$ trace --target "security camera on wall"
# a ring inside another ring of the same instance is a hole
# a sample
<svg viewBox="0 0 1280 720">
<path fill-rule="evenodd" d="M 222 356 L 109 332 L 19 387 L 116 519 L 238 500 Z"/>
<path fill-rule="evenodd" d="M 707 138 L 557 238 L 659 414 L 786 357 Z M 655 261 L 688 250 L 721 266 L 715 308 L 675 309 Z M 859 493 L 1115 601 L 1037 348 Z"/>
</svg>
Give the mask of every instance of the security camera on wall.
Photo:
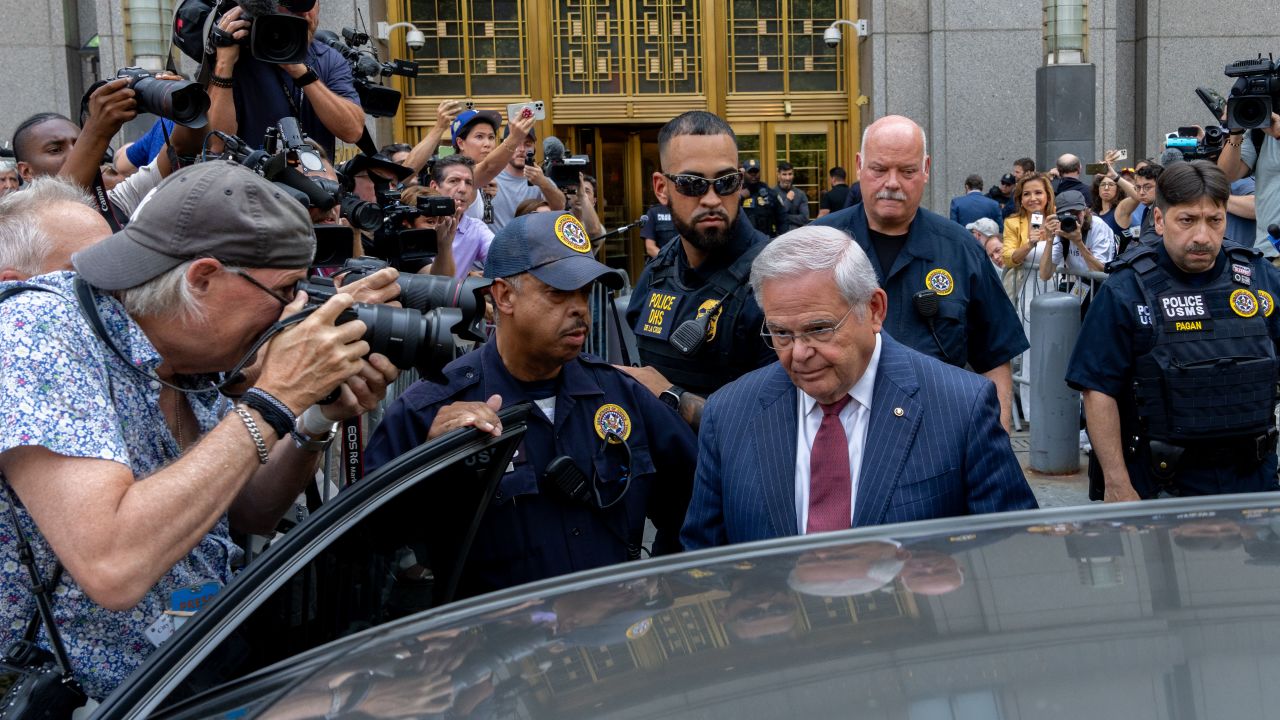
<svg viewBox="0 0 1280 720">
<path fill-rule="evenodd" d="M 834 26 L 830 26 L 823 32 L 823 39 L 826 45 L 831 48 L 837 47 L 840 43 L 842 38 L 840 30 Z"/>
</svg>

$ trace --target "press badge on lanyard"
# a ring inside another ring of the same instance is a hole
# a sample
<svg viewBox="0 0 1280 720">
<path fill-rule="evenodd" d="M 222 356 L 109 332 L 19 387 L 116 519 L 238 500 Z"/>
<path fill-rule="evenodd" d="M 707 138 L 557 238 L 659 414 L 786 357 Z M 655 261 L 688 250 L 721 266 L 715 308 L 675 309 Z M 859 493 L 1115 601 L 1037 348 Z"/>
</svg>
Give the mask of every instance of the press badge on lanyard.
<svg viewBox="0 0 1280 720">
<path fill-rule="evenodd" d="M 175 591 L 169 596 L 168 607 L 153 624 L 146 629 L 144 634 L 157 648 L 161 645 L 194 614 L 212 601 L 221 588 L 221 583 L 209 581 L 200 584 L 183 587 Z"/>
<path fill-rule="evenodd" d="M 654 290 L 650 292 L 645 301 L 634 329 L 637 334 L 656 339 L 666 340 L 670 334 L 672 327 L 676 322 L 677 313 L 682 297 L 681 295 Z"/>
</svg>

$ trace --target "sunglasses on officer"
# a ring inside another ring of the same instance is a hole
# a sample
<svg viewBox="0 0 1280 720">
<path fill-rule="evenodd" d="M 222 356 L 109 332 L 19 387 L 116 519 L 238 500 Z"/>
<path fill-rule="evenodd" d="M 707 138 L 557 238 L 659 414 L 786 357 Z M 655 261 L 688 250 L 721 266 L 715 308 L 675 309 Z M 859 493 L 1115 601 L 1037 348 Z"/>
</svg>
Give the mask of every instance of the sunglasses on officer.
<svg viewBox="0 0 1280 720">
<path fill-rule="evenodd" d="M 661 173 L 674 184 L 675 188 L 680 194 L 690 197 L 701 198 L 707 193 L 708 189 L 714 189 L 717 195 L 722 196 L 732 195 L 740 190 L 744 182 L 743 174 L 739 171 L 732 171 L 710 179 L 695 174 L 677 174 Z"/>
</svg>

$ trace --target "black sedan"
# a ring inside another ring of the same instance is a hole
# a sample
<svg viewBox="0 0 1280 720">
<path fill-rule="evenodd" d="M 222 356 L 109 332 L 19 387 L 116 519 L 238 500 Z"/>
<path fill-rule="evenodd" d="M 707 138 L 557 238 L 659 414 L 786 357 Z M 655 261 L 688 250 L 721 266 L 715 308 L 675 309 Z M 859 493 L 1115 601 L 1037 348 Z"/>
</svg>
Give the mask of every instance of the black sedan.
<svg viewBox="0 0 1280 720">
<path fill-rule="evenodd" d="M 1273 494 L 1038 511 L 887 526 L 744 545 L 611 567 L 452 603 L 448 574 L 427 586 L 399 571 L 421 531 L 413 516 L 436 482 L 470 482 L 476 489 L 476 507 L 484 507 L 523 432 L 520 412 L 506 412 L 502 439 L 457 432 L 399 460 L 343 494 L 271 548 L 182 629 L 100 707 L 96 717 L 715 718 L 845 717 L 929 720 L 980 718 L 1274 718 L 1280 699 L 1280 497 Z"/>
</svg>

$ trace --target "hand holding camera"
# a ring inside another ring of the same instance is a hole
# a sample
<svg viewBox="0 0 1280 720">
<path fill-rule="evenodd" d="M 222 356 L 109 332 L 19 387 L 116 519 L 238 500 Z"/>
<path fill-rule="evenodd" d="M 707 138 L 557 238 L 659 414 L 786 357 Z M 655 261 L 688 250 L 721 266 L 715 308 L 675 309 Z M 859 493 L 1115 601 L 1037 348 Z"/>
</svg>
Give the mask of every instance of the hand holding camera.
<svg viewBox="0 0 1280 720">
<path fill-rule="evenodd" d="M 370 352 L 369 343 L 362 339 L 367 329 L 365 323 L 357 319 L 336 324 L 341 316 L 354 305 L 354 298 L 349 294 L 336 293 L 303 320 L 279 333 L 267 345 L 257 386 L 285 403 L 295 415 L 329 395 L 347 380 L 361 373 L 367 363 L 364 359 Z M 294 316 L 303 311 L 307 304 L 306 292 L 299 292 L 292 302 L 282 310 L 282 319 Z"/>
<path fill-rule="evenodd" d="M 230 38 L 230 42 L 216 44 L 216 61 L 218 70 L 216 74 L 223 76 L 229 76 L 232 69 L 239 58 L 240 48 L 245 42 L 249 34 L 250 22 L 242 18 L 243 11 L 241 7 L 235 6 L 221 17 L 216 26 L 223 36 Z"/>
<path fill-rule="evenodd" d="M 135 90 L 131 88 L 131 80 L 126 77 L 120 77 L 110 81 L 93 91 L 89 97 L 89 115 L 84 124 L 83 133 L 109 139 L 115 135 L 123 125 L 138 115 L 138 103 Z"/>
</svg>

